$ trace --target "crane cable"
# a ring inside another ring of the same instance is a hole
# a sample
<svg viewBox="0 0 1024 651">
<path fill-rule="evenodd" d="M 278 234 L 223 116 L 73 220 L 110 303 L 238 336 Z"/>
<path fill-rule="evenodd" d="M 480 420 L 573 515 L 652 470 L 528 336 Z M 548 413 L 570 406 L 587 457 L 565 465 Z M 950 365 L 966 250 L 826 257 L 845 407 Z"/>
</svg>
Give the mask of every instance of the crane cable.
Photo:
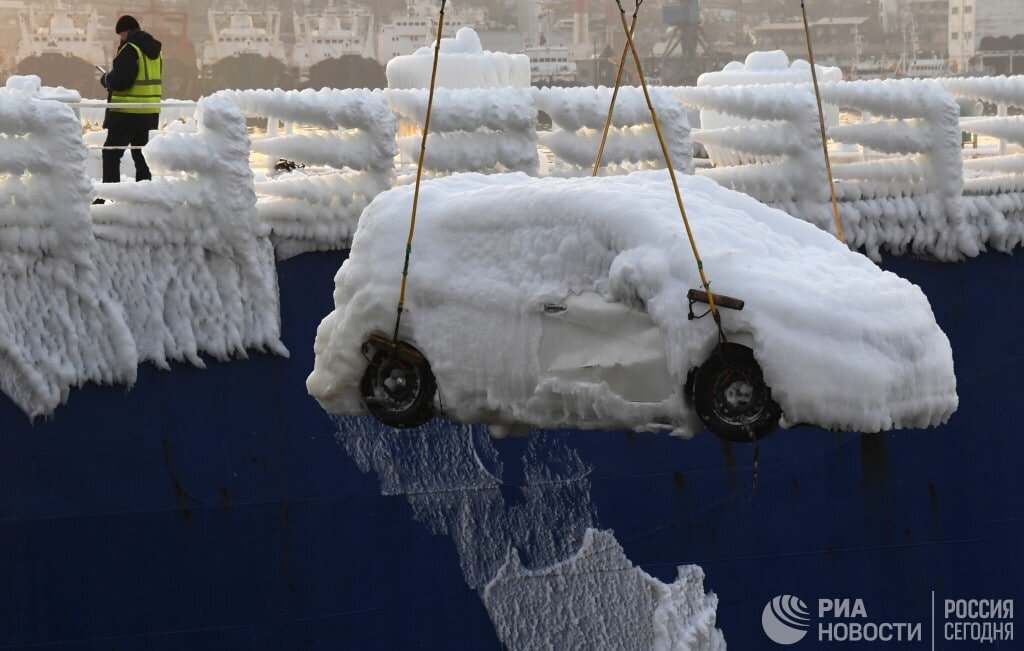
<svg viewBox="0 0 1024 651">
<path fill-rule="evenodd" d="M 616 76 L 612 94 L 598 149 L 596 153 L 591 176 L 597 176 L 600 168 L 605 147 L 611 124 L 618 93 L 620 88 L 629 46 L 627 41 L 623 46 L 617 66 Z M 637 22 L 638 13 L 643 0 L 636 0 L 629 30 L 630 35 L 634 34 Z"/>
<path fill-rule="evenodd" d="M 836 235 L 840 242 L 845 243 L 840 217 L 837 195 L 828 152 L 822 102 L 817 78 L 808 20 L 804 0 L 800 0 L 805 34 L 806 38 L 813 86 L 815 93 L 824 159 L 830 187 Z"/>
<path fill-rule="evenodd" d="M 440 7 L 428 97 L 416 174 L 409 229 L 406 248 L 392 344 L 397 345 L 400 323 L 404 307 L 409 265 L 415 228 L 422 173 L 424 165 L 427 139 L 432 109 L 443 29 L 446 0 L 440 0 Z"/>
<path fill-rule="evenodd" d="M 687 216 L 685 208 L 669 153 L 655 108 L 643 73 L 641 61 L 634 43 L 631 32 L 627 24 L 625 11 L 620 0 L 615 0 L 620 14 L 620 21 L 626 37 L 626 44 L 633 57 L 641 86 L 650 114 L 672 184 L 677 204 L 696 263 L 699 276 L 707 296 L 709 308 L 718 330 L 720 341 L 725 342 L 725 336 L 719 311 L 713 294 L 710 289 L 710 284 L 706 276 L 695 238 Z"/>
</svg>

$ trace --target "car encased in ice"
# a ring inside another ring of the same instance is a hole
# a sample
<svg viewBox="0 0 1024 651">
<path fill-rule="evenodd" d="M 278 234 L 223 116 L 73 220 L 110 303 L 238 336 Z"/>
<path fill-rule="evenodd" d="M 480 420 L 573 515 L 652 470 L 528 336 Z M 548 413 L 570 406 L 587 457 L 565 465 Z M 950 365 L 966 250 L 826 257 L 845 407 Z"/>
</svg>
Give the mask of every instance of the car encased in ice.
<svg viewBox="0 0 1024 651">
<path fill-rule="evenodd" d="M 756 436 L 782 422 L 864 431 L 933 426 L 944 422 L 958 406 L 951 348 L 920 289 L 845 247 L 829 233 L 701 177 L 680 177 L 681 189 L 712 292 L 744 300 L 742 310 L 721 309 L 725 346 L 711 317 L 699 318 L 709 306 L 687 300 L 688 290 L 701 287 L 695 262 L 666 172 L 653 170 L 619 177 L 558 179 L 514 174 L 462 174 L 423 183 L 398 346 L 392 340 L 413 191 L 409 185 L 380 194 L 362 214 L 348 258 L 336 275 L 335 309 L 319 326 L 308 390 L 331 413 L 377 412 L 391 390 L 428 391 L 429 410 L 414 410 L 413 421 L 437 411 L 454 420 L 503 426 L 664 429 L 688 436 L 710 419 L 698 409 L 701 399 L 743 406 L 755 399 L 766 404 Z M 419 364 L 422 378 L 402 375 Z"/>
</svg>

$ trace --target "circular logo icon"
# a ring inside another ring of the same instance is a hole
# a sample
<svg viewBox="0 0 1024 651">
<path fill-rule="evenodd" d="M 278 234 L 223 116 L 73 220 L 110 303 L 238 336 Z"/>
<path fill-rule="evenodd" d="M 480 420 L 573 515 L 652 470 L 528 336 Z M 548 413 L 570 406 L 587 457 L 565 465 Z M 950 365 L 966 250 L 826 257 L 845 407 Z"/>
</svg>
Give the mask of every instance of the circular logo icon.
<svg viewBox="0 0 1024 651">
<path fill-rule="evenodd" d="M 797 643 L 804 638 L 810 625 L 809 613 L 806 604 L 797 597 L 790 595 L 781 595 L 775 597 L 767 603 L 762 612 L 762 626 L 767 636 L 774 642 L 781 645 L 789 645 Z"/>
</svg>

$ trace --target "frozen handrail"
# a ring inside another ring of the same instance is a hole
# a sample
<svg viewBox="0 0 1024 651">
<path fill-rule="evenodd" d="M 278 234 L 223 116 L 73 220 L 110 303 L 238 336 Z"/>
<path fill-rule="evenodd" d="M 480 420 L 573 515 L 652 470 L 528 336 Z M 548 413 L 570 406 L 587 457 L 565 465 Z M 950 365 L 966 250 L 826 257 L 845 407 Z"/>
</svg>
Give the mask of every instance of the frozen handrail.
<svg viewBox="0 0 1024 651">
<path fill-rule="evenodd" d="M 566 168 L 553 172 L 558 175 L 577 176 L 589 174 L 599 146 L 613 90 L 608 88 L 545 88 L 532 89 L 536 108 L 550 116 L 555 130 L 539 134 L 539 142 L 550 149 Z M 641 90 L 636 87 L 622 87 L 619 92 L 612 116 L 612 121 L 602 158 L 606 173 L 622 173 L 634 170 L 663 166 L 662 152 Z M 684 108 L 667 88 L 652 88 L 652 97 L 661 122 L 674 166 L 683 173 L 692 173 L 693 167 L 690 127 Z"/>
<path fill-rule="evenodd" d="M 963 187 L 957 103 L 935 83 L 917 80 L 831 82 L 821 85 L 822 99 L 830 105 L 860 112 L 864 118 L 860 124 L 834 125 L 827 130 L 830 138 L 841 145 L 836 156 L 857 152 L 854 162 L 833 164 L 842 221 L 849 243 L 877 259 L 883 249 L 897 254 L 909 251 L 947 260 L 976 255 L 984 245 L 984 238 L 967 219 L 960 201 Z M 833 219 L 826 175 L 821 156 L 813 89 L 809 83 L 751 86 L 679 88 L 674 90 L 684 103 L 754 122 L 743 125 L 696 132 L 693 139 L 722 150 L 734 150 L 759 161 L 753 164 L 721 167 L 698 172 L 831 231 Z"/>
<path fill-rule="evenodd" d="M 100 256 L 88 215 L 93 190 L 85 169 L 86 153 L 78 121 L 71 109 L 56 102 L 35 99 L 26 93 L 0 90 L 0 150 L 4 174 L 0 184 L 0 305 L 0 389 L 31 417 L 50 413 L 66 399 L 71 388 L 89 382 L 133 384 L 136 376 L 137 351 L 121 310 L 96 269 Z"/>
<path fill-rule="evenodd" d="M 464 171 L 520 171 L 537 175 L 539 160 L 535 127 L 536 112 L 529 89 L 505 88 L 477 89 L 452 89 L 438 88 L 435 94 L 431 122 L 430 145 L 426 153 L 424 170 L 436 174 Z M 385 91 L 385 97 L 391 107 L 399 116 L 421 130 L 426 112 L 427 90 L 392 89 Z M 412 135 L 399 138 L 398 143 L 403 156 L 411 161 L 417 159 L 420 137 Z"/>
<path fill-rule="evenodd" d="M 283 158 L 297 165 L 317 166 L 322 169 L 282 174 L 257 181 L 259 216 L 270 226 L 278 258 L 286 258 L 305 251 L 345 248 L 349 243 L 362 209 L 377 195 L 394 184 L 394 158 L 396 154 L 396 121 L 381 92 L 362 89 L 299 91 L 265 90 L 229 91 L 225 93 L 248 117 L 268 119 L 268 136 L 253 142 L 253 151 L 269 156 L 272 163 Z"/>
<path fill-rule="evenodd" d="M 273 254 L 266 227 L 258 219 L 245 122 L 241 112 L 226 98 L 220 94 L 204 98 L 197 107 L 197 133 L 168 133 L 154 139 L 144 150 L 155 178 L 145 183 L 100 183 L 95 191 L 109 202 L 91 209 L 100 250 L 99 267 L 110 291 L 120 298 L 141 359 L 165 368 L 175 359 L 203 367 L 203 353 L 224 360 L 254 348 L 287 355 L 280 338 L 280 314 Z"/>
</svg>

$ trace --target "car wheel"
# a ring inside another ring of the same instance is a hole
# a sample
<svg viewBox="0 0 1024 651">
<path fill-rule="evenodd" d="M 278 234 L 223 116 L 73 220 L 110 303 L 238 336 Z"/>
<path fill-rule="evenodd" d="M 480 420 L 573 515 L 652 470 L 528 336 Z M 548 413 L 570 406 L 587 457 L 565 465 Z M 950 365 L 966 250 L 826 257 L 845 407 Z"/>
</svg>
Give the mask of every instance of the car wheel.
<svg viewBox="0 0 1024 651">
<path fill-rule="evenodd" d="M 361 394 L 370 413 L 383 424 L 398 428 L 410 428 L 419 426 L 430 420 L 435 414 L 434 399 L 437 389 L 436 380 L 425 357 L 415 347 L 400 341 L 395 347 L 378 348 L 373 352 L 360 383 Z"/>
<path fill-rule="evenodd" d="M 745 442 L 760 439 L 777 429 L 781 415 L 781 408 L 772 398 L 770 389 L 764 382 L 763 373 L 750 348 L 737 343 L 724 343 L 719 345 L 705 362 L 692 376 L 691 401 L 698 415 L 706 427 L 719 437 L 730 441 Z"/>
</svg>

